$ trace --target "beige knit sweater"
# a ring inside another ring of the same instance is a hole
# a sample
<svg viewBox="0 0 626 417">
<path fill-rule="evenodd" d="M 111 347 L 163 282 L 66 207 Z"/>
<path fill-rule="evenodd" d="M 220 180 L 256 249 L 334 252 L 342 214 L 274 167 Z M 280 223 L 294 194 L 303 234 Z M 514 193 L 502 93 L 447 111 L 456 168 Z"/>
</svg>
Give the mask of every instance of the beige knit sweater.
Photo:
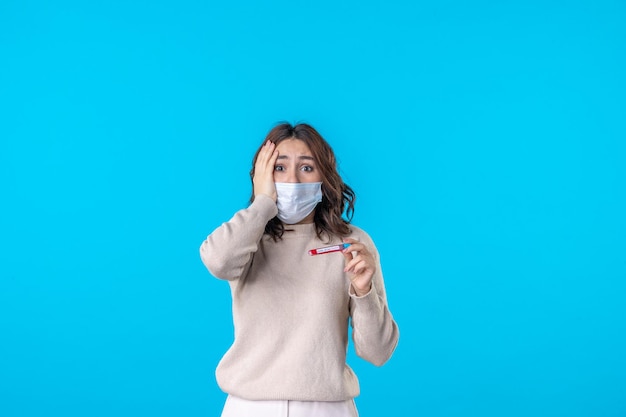
<svg viewBox="0 0 626 417">
<path fill-rule="evenodd" d="M 352 236 L 366 244 L 376 259 L 377 267 L 371 291 L 360 298 L 352 292 L 347 274 L 343 272 L 344 258 L 340 252 L 311 256 L 307 253 L 310 249 L 342 242 L 338 237 L 329 242 L 316 238 L 314 223 L 288 226 L 281 241 L 275 242 L 264 233 L 265 224 L 277 214 L 276 203 L 270 198 L 261 194 L 248 208 L 241 210 L 211 233 L 200 247 L 201 259 L 213 276 L 229 281 L 232 297 L 232 309 L 235 335 L 234 341 L 217 366 L 216 375 L 218 384 L 224 392 L 251 400 L 339 401 L 353 398 L 359 394 L 359 384 L 356 376 L 346 362 L 349 323 L 353 326 L 352 337 L 357 355 L 380 367 L 393 353 L 399 337 L 398 328 L 388 308 L 378 253 L 370 237 L 362 230 L 352 225 Z"/>
</svg>

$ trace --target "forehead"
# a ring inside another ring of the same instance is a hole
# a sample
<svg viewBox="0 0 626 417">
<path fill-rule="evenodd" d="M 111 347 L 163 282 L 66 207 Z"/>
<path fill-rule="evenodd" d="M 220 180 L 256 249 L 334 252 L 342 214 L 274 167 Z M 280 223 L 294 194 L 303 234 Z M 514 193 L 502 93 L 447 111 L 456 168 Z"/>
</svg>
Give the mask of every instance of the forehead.
<svg viewBox="0 0 626 417">
<path fill-rule="evenodd" d="M 303 141 L 298 139 L 286 139 L 279 143 L 276 148 L 280 155 L 293 156 L 300 156 L 304 155 L 308 156 L 312 156 L 310 149 L 307 144 Z"/>
</svg>

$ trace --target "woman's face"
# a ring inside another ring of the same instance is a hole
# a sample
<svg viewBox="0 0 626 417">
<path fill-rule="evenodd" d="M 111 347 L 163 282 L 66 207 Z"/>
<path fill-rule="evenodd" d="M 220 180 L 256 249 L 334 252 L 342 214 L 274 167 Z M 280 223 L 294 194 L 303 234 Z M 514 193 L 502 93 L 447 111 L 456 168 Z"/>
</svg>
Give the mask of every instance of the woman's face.
<svg viewBox="0 0 626 417">
<path fill-rule="evenodd" d="M 301 140 L 292 138 L 284 140 L 277 145 L 278 155 L 275 165 L 274 172 L 274 182 L 293 183 L 321 182 L 322 178 L 311 152 L 308 146 Z"/>
</svg>

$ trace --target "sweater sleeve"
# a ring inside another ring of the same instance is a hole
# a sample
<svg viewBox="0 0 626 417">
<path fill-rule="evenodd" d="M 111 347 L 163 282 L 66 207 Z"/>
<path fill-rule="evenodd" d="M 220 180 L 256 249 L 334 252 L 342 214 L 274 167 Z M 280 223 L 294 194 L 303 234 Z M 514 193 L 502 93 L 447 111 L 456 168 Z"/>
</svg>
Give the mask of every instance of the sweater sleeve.
<svg viewBox="0 0 626 417">
<path fill-rule="evenodd" d="M 399 330 L 397 324 L 393 318 L 388 306 L 379 256 L 378 252 L 371 239 L 366 238 L 376 261 L 376 271 L 373 277 L 371 290 L 363 296 L 357 296 L 350 288 L 350 312 L 352 319 L 352 336 L 356 352 L 358 356 L 377 366 L 381 366 L 389 360 L 397 345 L 399 337 Z"/>
<path fill-rule="evenodd" d="M 275 203 L 270 197 L 259 194 L 248 208 L 238 211 L 229 221 L 224 223 L 214 230 L 202 243 L 200 247 L 200 256 L 204 264 L 212 275 L 218 278 L 226 280 L 235 280 L 242 276 L 247 269 L 255 253 L 258 249 L 259 242 L 263 235 L 267 222 L 277 214 L 277 208 Z"/>
</svg>

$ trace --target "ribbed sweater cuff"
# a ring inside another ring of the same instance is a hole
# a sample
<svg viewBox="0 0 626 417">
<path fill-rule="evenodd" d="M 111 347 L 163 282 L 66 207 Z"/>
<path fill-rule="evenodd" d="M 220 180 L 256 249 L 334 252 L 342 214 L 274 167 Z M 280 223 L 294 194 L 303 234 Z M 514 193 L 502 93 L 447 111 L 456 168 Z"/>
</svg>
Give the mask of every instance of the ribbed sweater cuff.
<svg viewBox="0 0 626 417">
<path fill-rule="evenodd" d="M 374 285 L 372 285 L 370 291 L 362 296 L 358 296 L 350 285 L 349 293 L 350 297 L 355 300 L 360 309 L 370 310 L 371 309 L 380 310 L 380 303 L 379 298 L 377 295 L 376 289 Z"/>
</svg>

